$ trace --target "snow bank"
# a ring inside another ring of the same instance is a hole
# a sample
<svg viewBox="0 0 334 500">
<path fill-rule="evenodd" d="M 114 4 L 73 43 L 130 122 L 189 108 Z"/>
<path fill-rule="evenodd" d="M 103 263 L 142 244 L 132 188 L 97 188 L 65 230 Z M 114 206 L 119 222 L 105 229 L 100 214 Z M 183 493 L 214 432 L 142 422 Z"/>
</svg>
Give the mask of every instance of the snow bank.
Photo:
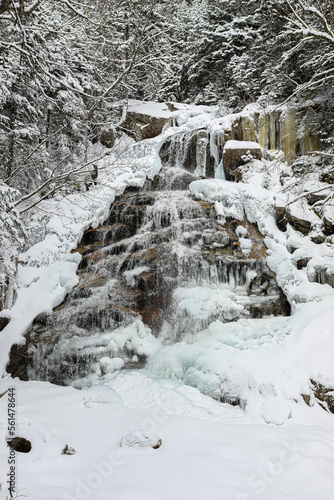
<svg viewBox="0 0 334 500">
<path fill-rule="evenodd" d="M 291 403 L 295 418 L 289 420 L 284 426 L 268 425 L 256 420 L 251 420 L 239 409 L 213 401 L 192 388 L 184 388 L 153 379 L 150 385 L 143 384 L 143 378 L 133 372 L 131 381 L 123 385 L 124 394 L 135 385 L 142 398 L 142 407 L 150 400 L 155 409 L 139 410 L 126 408 L 115 401 L 116 397 L 110 388 L 99 395 L 39 382 L 15 382 L 19 434 L 32 441 L 32 451 L 27 454 L 16 453 L 18 489 L 20 495 L 26 495 L 28 500 L 75 500 L 84 499 L 105 500 L 112 497 L 118 500 L 140 499 L 151 500 L 180 500 L 180 490 L 183 500 L 224 499 L 250 500 L 256 498 L 302 500 L 331 500 L 334 482 L 331 471 L 334 441 L 332 435 L 332 417 L 321 410 L 310 412 Z M 162 439 L 162 445 L 157 449 L 120 446 L 122 437 L 130 434 L 149 436 L 155 435 Z M 5 498 L 8 466 L 8 448 L 3 445 L 0 449 L 0 481 L 2 485 L 1 498 Z M 7 412 L 7 400 L 5 396 L 0 399 L 0 442 L 5 443 Z M 75 450 L 74 455 L 63 455 L 62 451 L 66 444 Z M 1 394 L 8 388 L 8 382 L 2 380 L 0 387 Z M 188 416 L 179 414 L 178 409 L 188 406 Z M 263 411 L 268 417 L 272 409 L 267 406 Z M 169 416 L 160 407 L 169 405 Z M 285 408 L 280 406 L 280 414 L 286 413 Z M 316 471 L 316 480 L 309 481 Z"/>
<path fill-rule="evenodd" d="M 260 149 L 261 151 L 261 147 L 258 143 L 250 141 L 245 141 L 229 140 L 225 143 L 224 148 L 224 150 L 237 149 L 242 149 L 249 150 Z"/>
</svg>

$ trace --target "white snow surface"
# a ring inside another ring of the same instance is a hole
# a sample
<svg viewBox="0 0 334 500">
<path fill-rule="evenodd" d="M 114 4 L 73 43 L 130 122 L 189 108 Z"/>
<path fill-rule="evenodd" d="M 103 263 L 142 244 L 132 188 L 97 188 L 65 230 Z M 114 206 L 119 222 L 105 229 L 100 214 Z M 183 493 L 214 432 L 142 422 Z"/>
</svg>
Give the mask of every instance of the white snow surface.
<svg viewBox="0 0 334 500">
<path fill-rule="evenodd" d="M 106 217 L 111 201 L 129 185 L 142 185 L 147 177 L 152 178 L 161 168 L 158 150 L 165 137 L 179 131 L 208 126 L 213 136 L 227 129 L 241 114 L 220 118 L 218 108 L 181 106 L 175 115 L 176 127 L 171 127 L 157 138 L 130 145 L 118 160 L 107 156 L 99 165 L 99 183 L 85 196 L 81 193 L 45 202 L 43 219 L 37 212 L 31 226 L 44 228 L 37 242 L 20 256 L 18 297 L 12 310 L 6 311 L 12 320 L 1 333 L 0 370 L 0 499 L 6 500 L 9 449 L 5 442 L 8 432 L 8 388 L 14 387 L 16 394 L 16 434 L 32 441 L 31 453 L 16 453 L 16 491 L 30 500 L 139 500 L 332 500 L 334 484 L 333 466 L 334 448 L 333 416 L 320 407 L 310 388 L 310 379 L 334 388 L 334 289 L 311 281 L 316 265 L 325 265 L 334 270 L 333 247 L 326 243 L 316 244 L 289 227 L 285 234 L 275 224 L 274 199 L 279 190 L 279 163 L 254 161 L 243 183 L 233 184 L 219 178 L 193 182 L 190 187 L 191 193 L 198 198 L 214 202 L 221 221 L 228 217 L 256 221 L 268 247 L 268 263 L 292 305 L 292 316 L 287 318 L 243 319 L 229 323 L 214 322 L 174 343 L 155 338 L 140 321 L 118 331 L 116 343 L 136 342 L 138 353 L 150 354 L 146 370 L 122 370 L 123 359 L 105 357 L 100 360 L 97 374 L 83 390 L 40 382 L 23 382 L 4 374 L 11 344 L 24 342 L 24 334 L 37 314 L 51 311 L 77 282 L 76 270 L 81 256 L 70 253 L 77 245 L 85 228 L 98 226 Z M 229 306 L 230 290 L 202 287 L 176 290 L 181 305 L 200 323 L 202 315 Z M 158 437 L 163 442 L 157 450 L 147 446 L 120 446 L 123 436 Z M 159 116 L 167 110 L 144 102 L 141 109 Z M 238 236 L 246 253 L 249 246 L 247 235 L 239 226 Z M 295 263 L 302 257 L 310 258 L 306 268 L 298 270 Z M 66 444 L 75 450 L 74 456 L 61 454 Z M 223 401 L 228 400 L 239 400 L 241 406 L 231 406 Z M 148 269 L 138 267 L 128 280 Z M 310 407 L 306 405 L 302 394 L 310 396 Z"/>
<path fill-rule="evenodd" d="M 241 149 L 250 150 L 257 149 L 261 149 L 261 145 L 253 141 L 245 141 L 229 140 L 225 143 L 224 148 L 224 150 L 235 149 Z"/>
<path fill-rule="evenodd" d="M 150 101 L 142 101 L 129 99 L 128 103 L 128 107 L 129 111 L 134 112 L 141 114 L 159 118 L 168 118 L 172 117 L 175 113 L 170 111 L 168 107 L 165 103 L 161 103 Z"/>
</svg>

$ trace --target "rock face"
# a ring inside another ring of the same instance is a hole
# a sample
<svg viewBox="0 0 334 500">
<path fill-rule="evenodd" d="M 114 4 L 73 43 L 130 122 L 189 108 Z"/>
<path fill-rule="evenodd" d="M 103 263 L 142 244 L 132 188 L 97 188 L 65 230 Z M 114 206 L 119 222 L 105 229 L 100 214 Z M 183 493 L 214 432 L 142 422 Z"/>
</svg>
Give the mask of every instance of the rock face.
<svg viewBox="0 0 334 500">
<path fill-rule="evenodd" d="M 149 115 L 141 114 L 139 113 L 129 112 L 125 123 L 125 127 L 135 139 L 137 141 L 150 138 L 155 137 L 161 134 L 163 128 L 167 125 L 171 125 L 171 119 L 162 117 L 153 117 Z"/>
<path fill-rule="evenodd" d="M 304 235 L 308 235 L 312 228 L 311 222 L 305 218 L 298 217 L 290 212 L 289 207 L 285 207 L 277 205 L 276 208 L 277 226 L 282 230 L 286 230 L 287 224 L 288 223 L 296 230 L 301 232 Z"/>
<path fill-rule="evenodd" d="M 130 100 L 129 102 L 125 121 L 122 124 L 122 129 L 137 141 L 139 141 L 155 137 L 162 133 L 162 129 L 166 126 L 171 126 L 173 121 L 173 115 L 172 111 L 177 108 L 166 104 L 151 102 L 145 102 Z"/>
<path fill-rule="evenodd" d="M 246 220 L 238 221 L 231 219 L 221 223 L 213 205 L 207 202 L 194 200 L 190 192 L 175 188 L 184 188 L 199 175 L 177 167 L 163 169 L 159 177 L 147 182 L 144 189 L 130 188 L 112 204 L 108 218 L 102 226 L 86 231 L 77 252 L 82 253 L 82 261 L 79 267 L 79 283 L 70 293 L 63 304 L 56 308 L 52 315 L 38 317 L 26 338 L 26 345 L 12 348 L 8 370 L 14 377 L 47 380 L 57 384 L 70 384 L 95 372 L 98 377 L 117 370 L 143 366 L 147 353 L 141 346 L 141 339 L 150 335 L 152 346 L 156 337 L 169 334 L 172 342 L 180 338 L 186 333 L 196 332 L 207 327 L 212 321 L 219 320 L 224 322 L 243 317 L 259 318 L 264 316 L 289 314 L 289 306 L 282 292 L 277 286 L 275 276 L 266 265 L 266 249 L 257 227 Z M 203 317 L 192 316 L 181 306 L 183 289 L 192 294 L 201 285 L 228 295 L 228 300 L 224 300 Z M 248 234 L 250 244 L 246 255 L 241 245 L 239 235 Z"/>
<path fill-rule="evenodd" d="M 163 165 L 170 166 L 177 164 L 182 168 L 201 177 L 214 177 L 215 173 L 215 161 L 210 152 L 210 138 L 208 132 L 204 129 L 202 130 L 198 130 L 176 134 L 167 139 L 160 149 L 160 157 Z"/>
<path fill-rule="evenodd" d="M 314 403 L 314 397 L 320 405 L 327 411 L 334 413 L 334 387 L 326 387 L 320 383 L 319 383 L 311 379 L 310 384 L 311 394 L 305 395 L 307 394 L 302 395 L 305 402 L 308 406 L 312 406 Z"/>
<path fill-rule="evenodd" d="M 237 178 L 235 172 L 238 167 L 241 166 L 251 159 L 261 159 L 262 155 L 261 146 L 255 142 L 245 141 L 240 141 L 230 140 L 225 143 L 223 153 L 223 164 L 226 180 L 233 181 Z"/>
<path fill-rule="evenodd" d="M 282 150 L 286 158 L 287 164 L 292 164 L 296 157 L 301 154 L 305 154 L 310 151 L 315 151 L 321 149 L 321 142 L 318 133 L 318 123 L 316 110 L 312 106 L 301 109 L 291 107 L 283 111 L 275 110 L 271 112 L 259 114 L 255 120 L 258 124 L 258 140 L 263 150 Z"/>
</svg>

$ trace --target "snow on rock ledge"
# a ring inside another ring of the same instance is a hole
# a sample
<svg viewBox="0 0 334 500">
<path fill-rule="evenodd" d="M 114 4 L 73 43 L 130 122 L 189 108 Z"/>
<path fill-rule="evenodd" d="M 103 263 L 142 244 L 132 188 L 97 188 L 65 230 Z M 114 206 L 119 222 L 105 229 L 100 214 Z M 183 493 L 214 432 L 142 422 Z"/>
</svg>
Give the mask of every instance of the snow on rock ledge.
<svg viewBox="0 0 334 500">
<path fill-rule="evenodd" d="M 261 150 L 261 146 L 257 143 L 252 141 L 246 141 L 228 140 L 224 146 L 224 150 L 229 150 L 231 149 L 236 150 L 240 149 L 241 150 Z"/>
<path fill-rule="evenodd" d="M 229 140 L 224 144 L 223 157 L 223 164 L 225 175 L 227 180 L 235 180 L 235 170 L 249 160 L 256 159 L 261 160 L 262 154 L 261 146 L 258 143 L 250 141 L 243 141 Z"/>
</svg>

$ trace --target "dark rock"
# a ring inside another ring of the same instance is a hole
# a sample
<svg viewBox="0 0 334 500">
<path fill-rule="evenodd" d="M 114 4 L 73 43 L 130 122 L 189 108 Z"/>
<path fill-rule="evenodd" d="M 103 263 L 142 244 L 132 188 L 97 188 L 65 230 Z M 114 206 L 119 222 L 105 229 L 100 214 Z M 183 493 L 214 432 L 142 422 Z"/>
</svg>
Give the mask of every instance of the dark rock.
<svg viewBox="0 0 334 500">
<path fill-rule="evenodd" d="M 110 148 L 114 147 L 115 141 L 115 139 L 114 130 L 110 129 L 102 132 L 100 140 L 101 144 L 109 148 Z"/>
<path fill-rule="evenodd" d="M 291 214 L 288 207 L 276 206 L 276 219 L 277 225 L 279 229 L 285 231 L 288 222 L 295 230 L 300 232 L 304 235 L 308 235 L 312 228 L 310 221 L 299 218 Z"/>
<path fill-rule="evenodd" d="M 286 217 L 291 226 L 297 231 L 301 232 L 304 235 L 308 235 L 311 230 L 311 225 L 310 221 L 302 219 L 299 218 L 292 215 L 288 212 L 287 216 Z"/>
<path fill-rule="evenodd" d="M 10 320 L 10 318 L 6 316 L 0 316 L 0 332 L 9 324 Z"/>
<path fill-rule="evenodd" d="M 324 228 L 323 231 L 326 236 L 330 236 L 334 234 L 334 220 L 327 218 L 329 217 L 324 216 L 323 219 L 324 224 Z"/>
<path fill-rule="evenodd" d="M 311 241 L 315 243 L 316 244 L 322 244 L 325 240 L 326 239 L 324 235 L 320 234 L 316 234 L 316 235 L 311 236 Z"/>
<path fill-rule="evenodd" d="M 281 231 L 286 231 L 287 226 L 287 222 L 286 213 L 285 207 L 280 206 L 276 206 L 275 208 L 276 212 L 276 223 L 278 227 Z"/>
<path fill-rule="evenodd" d="M 327 198 L 327 194 L 315 193 L 311 193 L 306 196 L 306 199 L 309 205 L 312 205 L 320 201 L 322 201 Z"/>
<path fill-rule="evenodd" d="M 14 437 L 13 439 L 7 440 L 7 444 L 14 450 L 17 452 L 26 453 L 30 452 L 32 447 L 31 442 L 28 440 L 24 438 L 20 437 Z"/>
<path fill-rule="evenodd" d="M 248 161 L 252 159 L 261 159 L 262 155 L 261 148 L 251 147 L 251 143 L 240 141 L 233 141 L 234 144 L 233 147 L 229 147 L 229 141 L 226 142 L 223 152 L 223 165 L 226 179 L 232 181 L 236 180 L 236 171 L 240 166 L 244 164 Z M 236 143 L 240 143 L 240 147 L 235 147 Z"/>
<path fill-rule="evenodd" d="M 310 258 L 302 258 L 297 261 L 297 269 L 301 270 L 302 269 L 306 267 L 307 267 L 308 261 L 309 263 Z"/>
<path fill-rule="evenodd" d="M 63 455 L 74 455 L 76 451 L 75 449 L 70 447 L 66 444 L 64 448 L 61 453 Z"/>
</svg>

